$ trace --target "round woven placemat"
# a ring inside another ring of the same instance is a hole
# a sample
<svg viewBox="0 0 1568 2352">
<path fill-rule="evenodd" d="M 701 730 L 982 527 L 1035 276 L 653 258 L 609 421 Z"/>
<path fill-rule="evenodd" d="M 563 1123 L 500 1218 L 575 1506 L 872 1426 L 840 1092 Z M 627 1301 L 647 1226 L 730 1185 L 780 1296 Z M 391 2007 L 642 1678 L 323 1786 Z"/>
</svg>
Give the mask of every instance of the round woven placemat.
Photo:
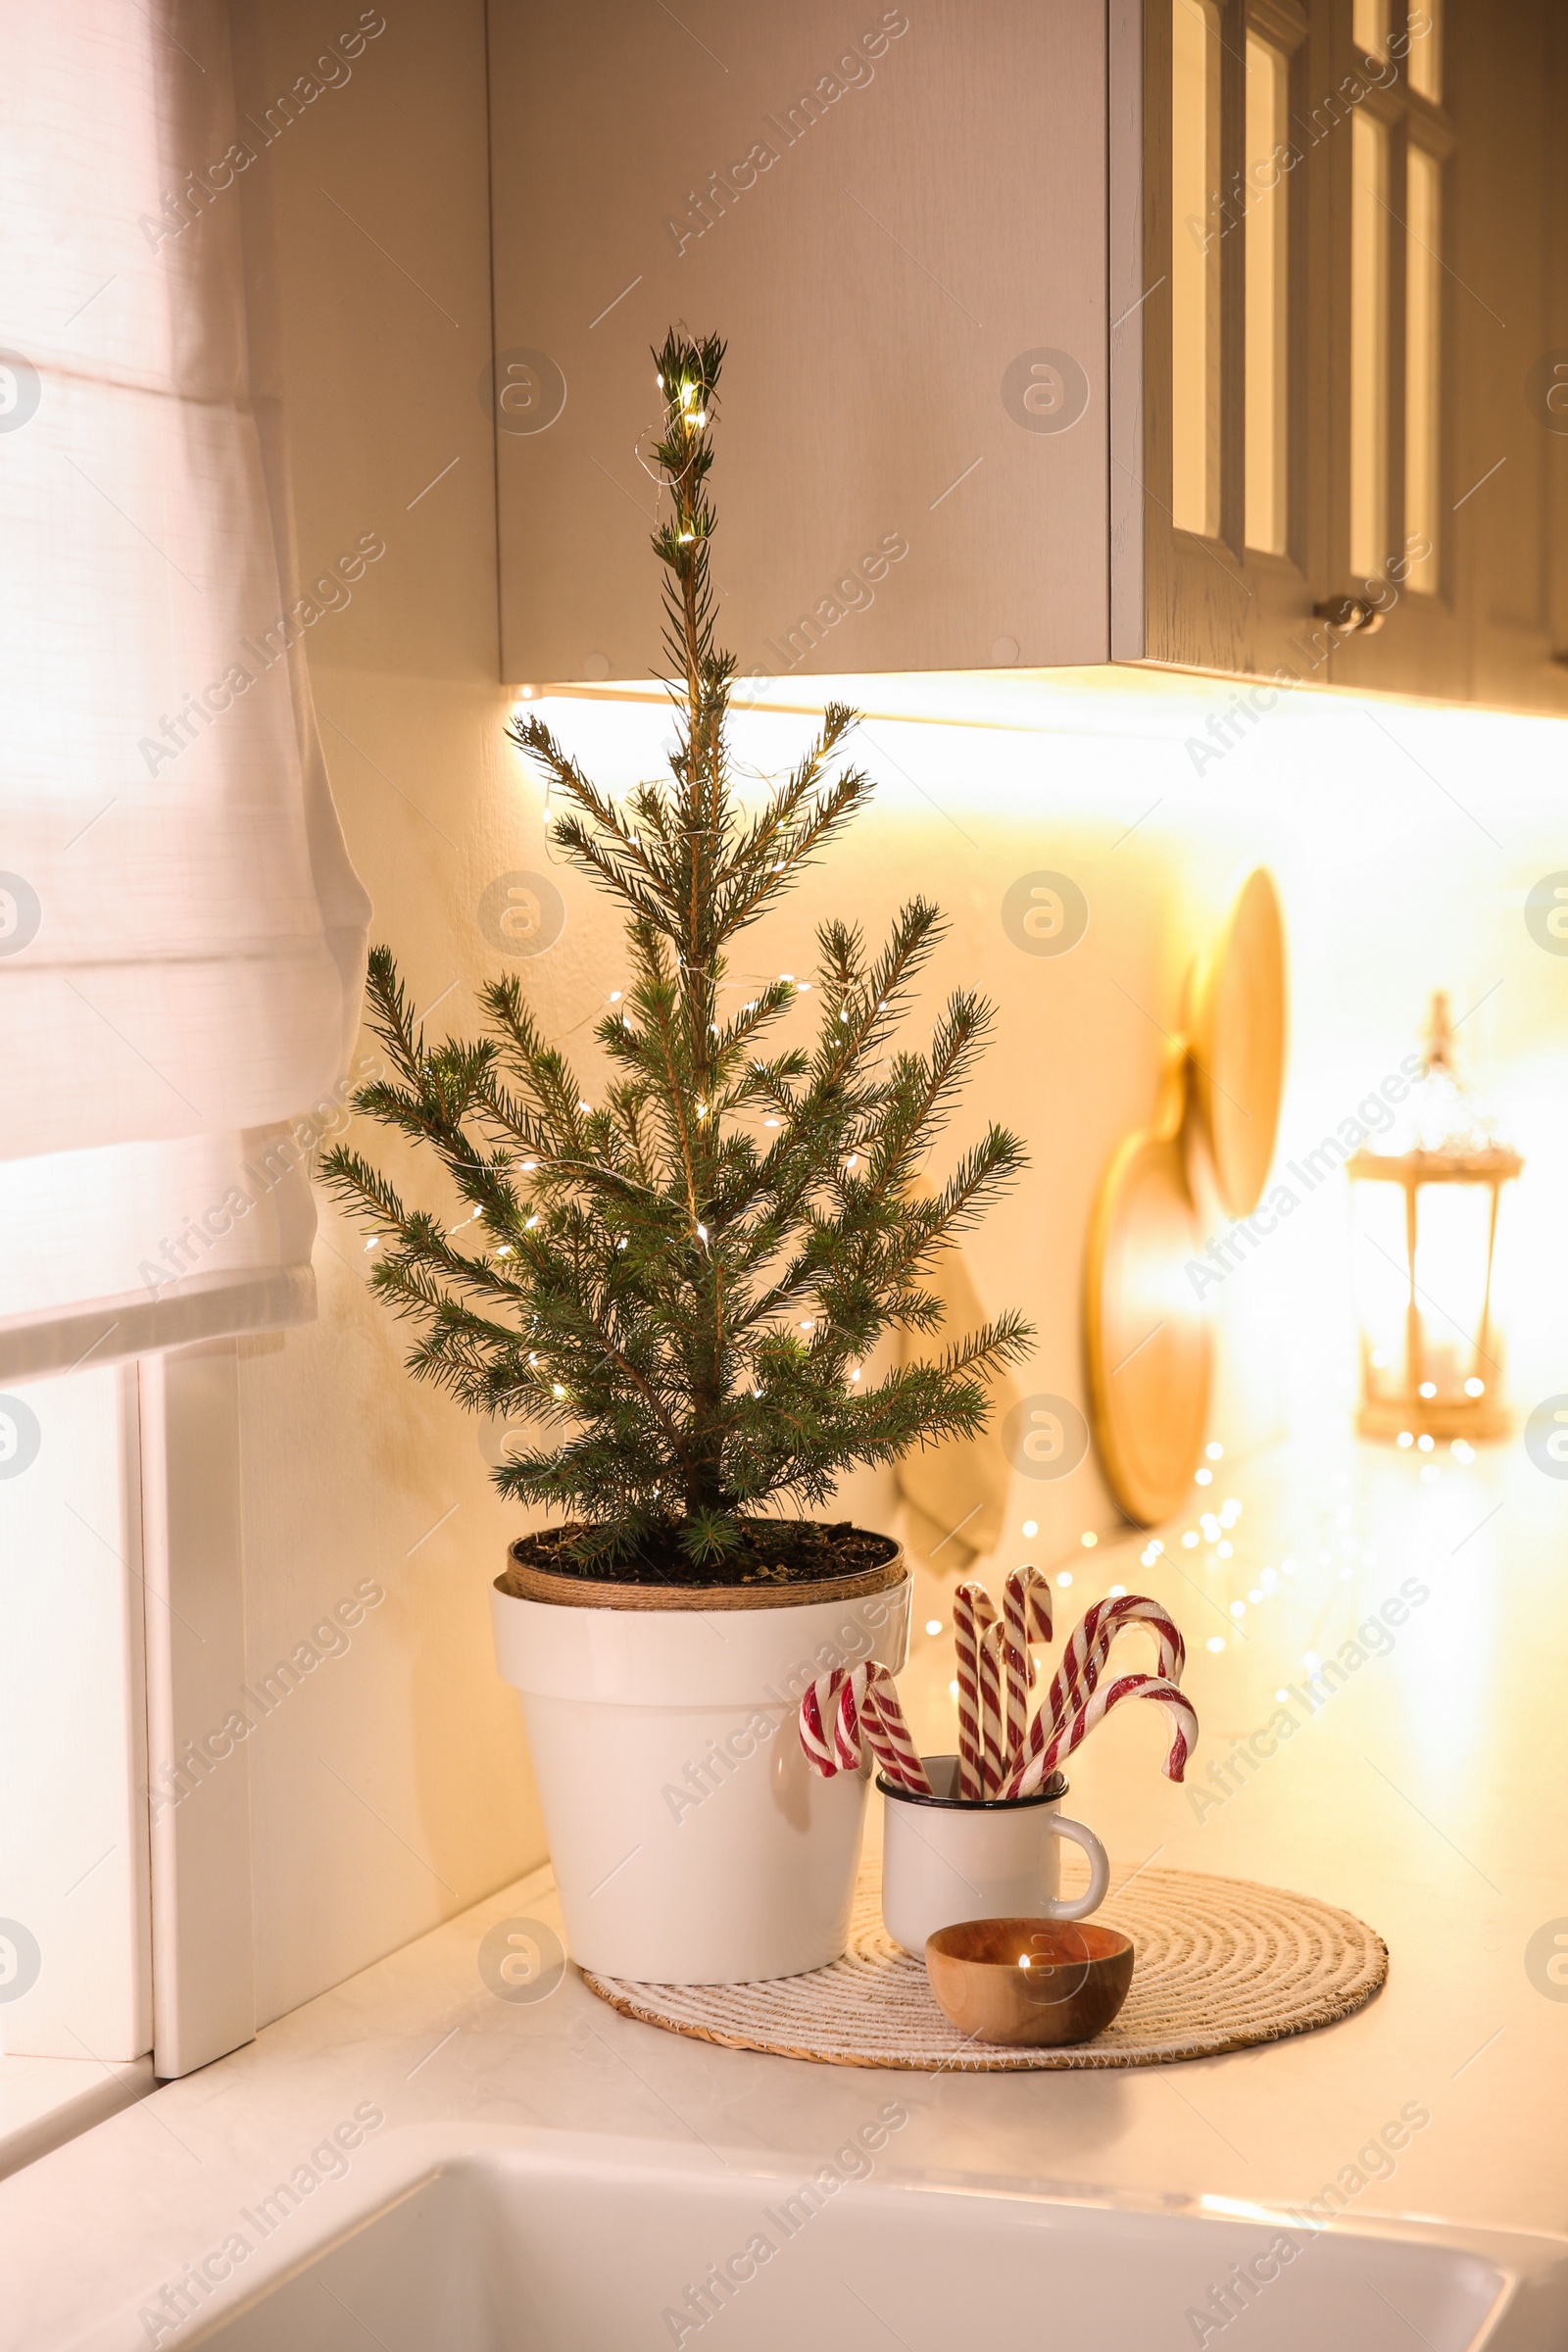
<svg viewBox="0 0 1568 2352">
<path fill-rule="evenodd" d="M 1132 1985 L 1120 2015 L 1091 2043 L 1059 2048 L 1001 2047 L 967 2038 L 949 2023 L 930 1993 L 923 1964 L 896 1947 L 881 1924 L 879 1881 L 861 1880 L 845 1958 L 809 1974 L 748 1984 L 693 1986 L 643 1984 L 583 1972 L 589 1987 L 626 2016 L 714 2043 L 833 2064 L 927 2071 L 1017 2071 L 1146 2066 L 1209 2056 L 1313 2030 L 1350 2015 L 1374 1996 L 1387 1979 L 1388 1951 L 1380 1936 L 1354 1916 L 1306 1896 L 1252 1883 L 1174 1870 L 1145 1870 L 1108 1897 L 1097 1920 L 1130 1936 L 1137 1953 Z"/>
</svg>

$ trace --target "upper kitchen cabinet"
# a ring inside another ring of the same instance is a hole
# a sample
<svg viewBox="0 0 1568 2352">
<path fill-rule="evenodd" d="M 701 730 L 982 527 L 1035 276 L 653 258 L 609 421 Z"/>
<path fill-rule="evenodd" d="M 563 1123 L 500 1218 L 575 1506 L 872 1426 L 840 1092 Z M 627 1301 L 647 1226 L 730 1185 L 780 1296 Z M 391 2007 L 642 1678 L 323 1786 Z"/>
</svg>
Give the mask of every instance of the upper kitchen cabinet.
<svg viewBox="0 0 1568 2352">
<path fill-rule="evenodd" d="M 566 11 L 491 0 L 495 365 L 480 390 L 497 422 L 504 674 L 536 683 L 641 677 L 660 662 L 648 548 L 657 491 L 641 456 L 660 410 L 649 348 L 672 319 L 727 338 L 715 564 L 723 639 L 757 675 L 1147 662 L 1558 710 L 1568 699 L 1568 259 L 1554 204 L 1568 39 L 1549 1 L 1326 0 L 946 0 L 856 9 L 817 0 L 766 11 L 744 0 L 607 0 Z"/>
<path fill-rule="evenodd" d="M 564 9 L 493 1 L 490 14 L 503 670 L 511 681 L 640 677 L 659 662 L 659 606 L 648 549 L 656 490 L 637 454 L 661 413 L 650 349 L 672 319 L 727 339 L 715 488 L 720 634 L 746 672 L 921 670 L 1103 662 L 1109 655 L 1105 27 L 1103 8 L 1081 0 L 910 0 L 909 10 L 872 0 L 681 0 L 678 15 L 651 0 L 599 0 Z"/>
</svg>

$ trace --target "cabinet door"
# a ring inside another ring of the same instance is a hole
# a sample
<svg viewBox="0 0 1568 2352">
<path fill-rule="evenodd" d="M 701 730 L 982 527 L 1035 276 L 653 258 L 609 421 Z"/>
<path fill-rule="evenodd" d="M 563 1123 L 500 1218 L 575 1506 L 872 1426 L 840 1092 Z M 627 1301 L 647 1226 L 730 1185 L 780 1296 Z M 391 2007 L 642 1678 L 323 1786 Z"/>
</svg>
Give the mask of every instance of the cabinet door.
<svg viewBox="0 0 1568 2352">
<path fill-rule="evenodd" d="M 1117 541 L 1143 565 L 1139 596 L 1116 596 L 1115 657 L 1265 676 L 1290 660 L 1294 641 L 1307 633 L 1331 558 L 1326 527 L 1333 356 L 1323 254 L 1332 188 L 1324 136 L 1314 136 L 1310 100 L 1326 66 L 1328 0 L 1305 10 L 1293 0 L 1150 0 L 1117 12 L 1112 46 L 1112 194 L 1126 181 L 1118 142 L 1137 140 L 1142 162 L 1141 220 L 1112 245 L 1113 499 L 1124 502 Z M 1137 81 L 1141 111 L 1119 96 Z"/>
<path fill-rule="evenodd" d="M 1352 127 L 1351 169 L 1337 181 L 1332 260 L 1350 290 L 1352 331 L 1338 421 L 1346 452 L 1335 464 L 1344 561 L 1333 584 L 1362 594 L 1366 528 L 1356 528 L 1355 501 L 1379 467 L 1379 525 L 1388 551 L 1380 593 L 1387 618 L 1378 635 L 1356 635 L 1334 660 L 1335 683 L 1548 712 L 1568 708 L 1564 583 L 1557 578 L 1568 472 L 1568 313 L 1562 300 L 1559 179 L 1565 34 L 1553 0 L 1344 0 L 1336 36 L 1348 73 L 1376 84 Z M 1367 393 L 1365 300 L 1369 246 L 1381 294 L 1384 373 L 1376 402 Z M 1361 304 L 1360 380 L 1355 325 Z"/>
<path fill-rule="evenodd" d="M 1479 122 L 1458 97 L 1467 77 L 1456 40 L 1456 11 L 1445 0 L 1337 0 L 1332 41 L 1337 85 L 1351 107 L 1335 164 L 1327 257 L 1343 329 L 1335 387 L 1330 592 L 1376 608 L 1381 625 L 1353 632 L 1333 659 L 1333 683 L 1461 702 L 1478 695 L 1473 620 L 1477 546 L 1493 520 L 1491 459 L 1469 467 L 1477 440 L 1480 346 L 1498 321 L 1470 274 L 1496 276 L 1500 257 L 1481 190 L 1484 172 Z M 1521 0 L 1502 0 L 1502 14 L 1515 12 Z"/>
<path fill-rule="evenodd" d="M 491 0 L 495 374 L 480 389 L 497 420 L 503 672 L 513 682 L 640 678 L 660 663 L 654 485 L 636 451 L 660 409 L 649 348 L 672 319 L 728 340 L 714 479 L 719 633 L 746 671 L 768 675 L 1101 662 L 1109 656 L 1105 266 L 1106 107 L 1104 8 L 1081 0 L 937 0 L 918 11 L 844 0 L 683 0 L 679 12 L 621 0 L 554 9 Z"/>
<path fill-rule="evenodd" d="M 1112 498 L 1119 553 L 1112 640 L 1117 657 L 1526 709 L 1568 708 L 1568 255 L 1558 203 L 1568 33 L 1552 0 L 1148 0 L 1111 11 Z M 1114 228 L 1123 153 L 1143 158 L 1142 243 Z"/>
<path fill-rule="evenodd" d="M 1462 425 L 1453 487 L 1470 561 L 1474 693 L 1486 703 L 1559 710 L 1568 708 L 1564 592 L 1563 492 L 1568 470 L 1568 313 L 1559 276 L 1563 249 L 1565 29 L 1560 0 L 1451 5 L 1451 106 L 1456 137 L 1456 229 L 1452 288 Z"/>
</svg>

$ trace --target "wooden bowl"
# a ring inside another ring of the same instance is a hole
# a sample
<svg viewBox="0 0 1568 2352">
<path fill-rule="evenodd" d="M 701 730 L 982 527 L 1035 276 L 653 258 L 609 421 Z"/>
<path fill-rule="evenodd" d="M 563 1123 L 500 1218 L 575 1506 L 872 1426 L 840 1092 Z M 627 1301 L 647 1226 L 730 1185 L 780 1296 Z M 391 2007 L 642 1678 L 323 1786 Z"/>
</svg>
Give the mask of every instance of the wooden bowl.
<svg viewBox="0 0 1568 2352">
<path fill-rule="evenodd" d="M 962 2034 L 995 2044 L 1065 2045 L 1091 2040 L 1110 2024 L 1123 2005 L 1132 1978 L 1136 1952 L 1127 1936 L 1090 1922 L 1068 1923 L 1040 1918 L 1010 1918 L 968 1922 L 942 1929 L 925 1941 L 925 1964 L 933 1994 L 947 2017 Z"/>
</svg>

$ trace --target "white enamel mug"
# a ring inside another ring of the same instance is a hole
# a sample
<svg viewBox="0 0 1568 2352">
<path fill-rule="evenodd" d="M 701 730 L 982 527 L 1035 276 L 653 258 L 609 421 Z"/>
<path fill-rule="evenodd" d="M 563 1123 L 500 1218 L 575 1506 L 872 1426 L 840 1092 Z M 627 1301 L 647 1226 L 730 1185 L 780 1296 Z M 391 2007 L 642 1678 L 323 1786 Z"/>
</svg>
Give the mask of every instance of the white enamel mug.
<svg viewBox="0 0 1568 2352">
<path fill-rule="evenodd" d="M 922 1958 L 927 1937 L 943 1928 L 971 1920 L 1023 1917 L 1077 1921 L 1096 1911 L 1107 1892 L 1110 1867 L 1104 1849 L 1092 1831 L 1058 1812 L 1068 1785 L 1058 1772 L 1034 1795 L 1012 1801 L 957 1798 L 957 1757 L 942 1755 L 923 1758 L 934 1793 L 929 1798 L 877 1779 L 884 1797 L 883 1917 L 890 1936 L 911 1955 Z M 1090 1858 L 1091 1876 L 1086 1893 L 1068 1902 L 1059 1896 L 1059 1839 L 1078 1843 Z"/>
</svg>

